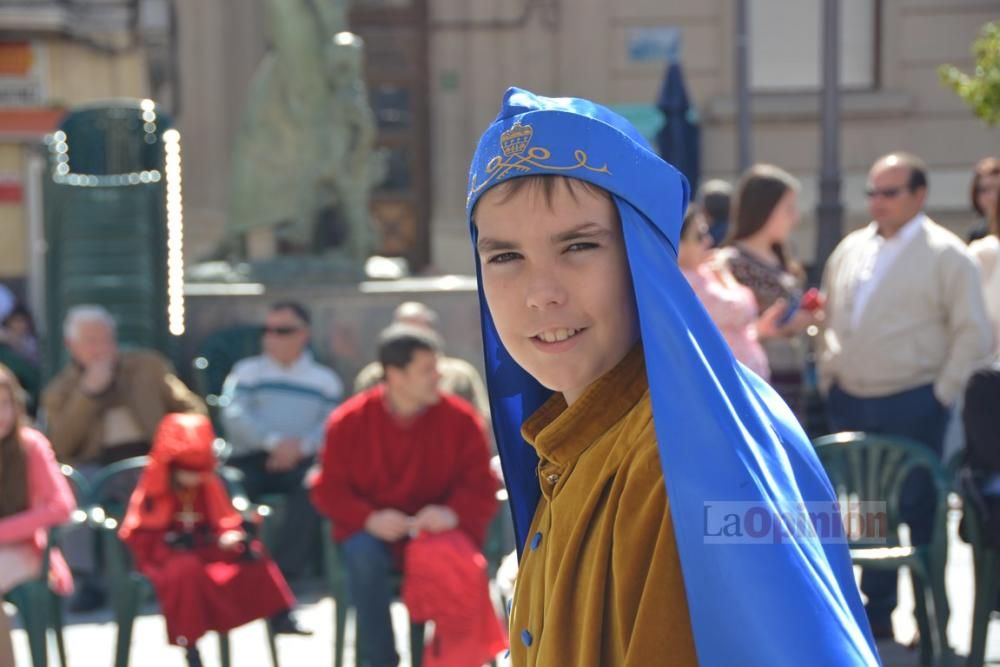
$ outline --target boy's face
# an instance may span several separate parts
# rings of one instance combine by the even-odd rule
[[[567,181],[558,183],[549,206],[540,187],[528,186],[508,198],[500,187],[482,195],[475,212],[484,292],[501,340],[517,363],[545,387],[563,393],[568,403],[575,401],[590,384],[616,366],[638,339],[635,301],[620,223],[611,198],[576,185],[571,189]]]

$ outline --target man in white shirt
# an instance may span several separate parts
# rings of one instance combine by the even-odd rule
[[[343,398],[343,383],[332,370],[318,363],[308,349],[311,334],[309,313],[300,303],[287,301],[272,304],[266,317],[262,333],[263,354],[242,360],[233,367],[224,384],[221,415],[226,437],[233,449],[228,463],[243,472],[245,489],[250,499],[256,501],[266,494],[286,495],[284,518],[274,550],[274,559],[287,578],[294,579],[304,574],[311,556],[318,547],[321,520],[309,500],[303,481],[322,443],[326,419]]]
[[[857,430],[903,436],[923,444],[940,457],[952,405],[960,395],[971,372],[990,363],[991,337],[976,266],[961,240],[922,213],[928,190],[925,164],[918,158],[906,153],[892,153],[877,160],[870,171],[866,194],[873,223],[845,237],[828,260],[823,281],[828,304],[819,363],[822,385],[828,392],[827,411],[833,431]],[[901,514],[909,525],[913,544],[929,542],[936,495],[927,474],[911,474],[902,489]],[[892,639],[891,614],[896,605],[897,573],[865,571],[860,586],[868,598],[867,611],[876,639]]]

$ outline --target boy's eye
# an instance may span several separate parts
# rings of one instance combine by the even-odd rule
[[[569,245],[566,249],[567,252],[577,252],[581,251],[594,249],[599,247],[597,243],[589,242],[579,242]]]
[[[487,260],[487,264],[502,264],[510,262],[520,258],[520,254],[513,252],[505,252],[490,256]]]

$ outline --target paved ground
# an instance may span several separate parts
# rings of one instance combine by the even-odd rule
[[[315,636],[309,638],[283,637],[278,640],[281,664],[287,667],[333,665],[333,600],[323,596],[321,587],[314,586],[300,597],[302,605],[299,617],[302,623],[315,631]],[[952,535],[948,569],[948,586],[952,612],[949,634],[952,645],[962,655],[967,653],[970,634],[972,607],[972,573],[971,550],[955,536],[956,516],[950,522]],[[102,667],[112,665],[115,629],[108,612],[82,616],[71,616],[66,633],[70,667]],[[140,667],[183,667],[185,663],[181,651],[166,644],[162,619],[151,606],[137,621],[133,642],[131,666]],[[234,667],[270,667],[263,622],[256,622],[234,631],[232,637]],[[905,582],[901,589],[901,604],[893,618],[898,638],[908,639],[914,635],[915,627],[911,614],[912,596],[909,585]],[[406,612],[400,604],[394,610],[397,644],[405,666],[409,666]],[[883,652],[885,667],[906,667],[918,665],[916,653],[892,646]],[[1000,621],[993,620],[988,642],[987,664],[1000,664]],[[15,645],[18,667],[30,667],[26,639],[22,631],[15,629]],[[200,647],[207,666],[218,665],[218,645],[211,636],[201,640]],[[348,625],[345,665],[353,665],[353,629]]]
[[[320,597],[319,591],[300,596],[301,607],[298,616],[300,623],[316,632],[312,637],[283,636],[278,639],[279,660],[284,667],[333,665],[333,633],[334,605],[331,597]],[[108,611],[73,616],[65,634],[69,667],[110,667],[114,660],[115,626]],[[186,665],[181,649],[166,644],[165,626],[154,605],[150,605],[137,620],[134,630],[130,665],[134,667],[182,667]],[[232,667],[271,667],[267,649],[265,626],[263,622],[254,622],[231,632]],[[397,643],[404,658],[404,664],[409,665],[406,610],[400,603],[393,608],[394,624],[398,631]],[[218,644],[213,634],[199,641],[199,649],[207,667],[218,665]],[[18,667],[31,667],[26,637],[22,630],[15,630],[15,650]],[[345,649],[345,665],[354,666],[353,627],[349,619]],[[50,648],[51,659],[56,660],[54,643]]]

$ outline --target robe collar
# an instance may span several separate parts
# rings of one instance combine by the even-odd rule
[[[561,393],[553,394],[522,426],[522,435],[526,442],[534,447],[540,458],[560,466],[574,462],[580,455],[624,417],[646,393],[648,389],[642,345],[637,342],[624,358],[611,370],[590,385],[575,403],[568,407]]]

